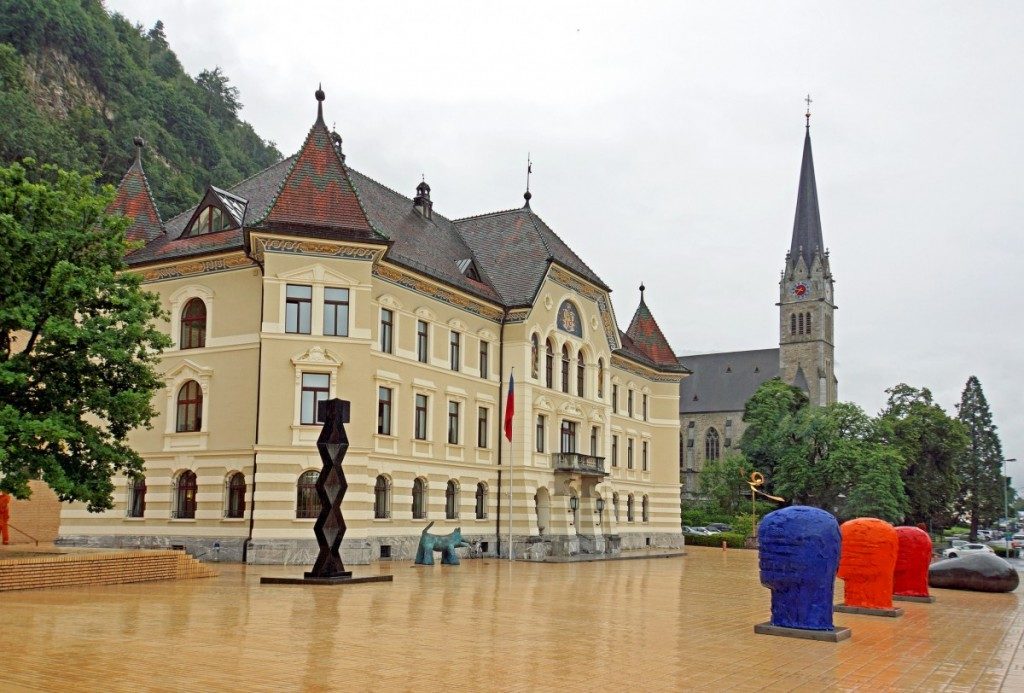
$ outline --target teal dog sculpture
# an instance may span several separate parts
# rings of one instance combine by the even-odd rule
[[[421,537],[415,559],[415,563],[421,565],[434,565],[433,552],[437,551],[442,553],[442,564],[449,565],[459,565],[460,561],[455,549],[459,547],[469,547],[470,545],[462,539],[461,528],[457,528],[447,535],[437,535],[429,534],[428,530],[435,524],[431,521],[422,531]]]

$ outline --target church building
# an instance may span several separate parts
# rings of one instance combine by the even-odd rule
[[[77,503],[63,509],[60,542],[71,545],[142,547],[183,545],[194,554],[253,563],[312,563],[317,552],[312,526],[320,508],[314,486],[321,464],[315,443],[321,429],[319,402],[336,397],[351,401],[350,446],[343,465],[349,485],[342,508],[348,528],[341,555],[349,563],[412,558],[423,528],[442,535],[460,526],[475,555],[559,556],[681,544],[678,466],[680,382],[687,374],[642,297],[626,331],[620,331],[605,282],[534,211],[529,190],[522,207],[455,220],[445,217],[425,180],[408,197],[348,166],[339,135],[324,125],[324,91],[316,90],[317,117],[298,153],[230,188],[215,180],[194,207],[164,221],[149,192],[138,139],[138,155],[119,186],[113,209],[133,219],[128,236],[140,245],[126,259],[170,315],[165,328],[173,341],[159,366],[167,385],[156,397],[153,427],[133,432],[129,443],[145,458],[145,477],[116,479],[115,509],[94,515]],[[502,433],[509,377],[515,377],[512,443]],[[810,282],[822,269],[805,261],[793,274]]]
[[[792,238],[779,283],[779,348],[682,356],[679,362],[693,373],[680,384],[680,477],[682,498],[689,499],[699,498],[699,473],[706,461],[718,459],[736,450],[745,427],[742,420],[746,402],[763,382],[776,377],[803,390],[813,405],[821,406],[836,402],[838,382],[834,370],[834,282],[828,253],[823,240],[809,128],[808,111]]]

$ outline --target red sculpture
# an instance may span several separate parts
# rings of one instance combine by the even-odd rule
[[[9,540],[10,496],[5,493],[0,493],[0,537],[3,545],[9,544]]]
[[[928,533],[916,527],[901,526],[896,528],[898,540],[898,551],[894,574],[893,594],[902,596],[929,597],[928,586],[928,575],[932,552],[932,542]]]
[[[899,544],[895,528],[885,521],[874,518],[860,518],[844,522],[840,528],[842,539],[841,554],[838,575],[845,583],[845,606],[872,609],[892,609],[893,578]]]

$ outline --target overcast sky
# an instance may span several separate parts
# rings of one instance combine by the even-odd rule
[[[425,173],[437,210],[452,218],[521,206],[527,153],[533,158],[532,206],[612,288],[618,323],[629,324],[643,280],[649,304],[678,354],[775,347],[778,340],[778,280],[791,234],[803,134],[805,93],[813,98],[811,128],[823,228],[837,282],[836,363],[840,397],[877,414],[886,388],[900,382],[930,389],[951,414],[969,375],[979,376],[999,427],[1006,456],[1023,459],[1009,468],[1018,487],[1024,486],[1021,270],[1024,241],[1021,237],[1024,98],[1019,83],[1024,56],[1024,3],[741,3],[461,2],[373,3],[177,0],[107,0],[108,7],[148,26],[162,18],[171,47],[191,74],[219,64],[241,92],[244,118],[287,155],[297,150],[315,116],[314,89],[323,81],[326,121],[337,125],[351,166],[410,196]]]

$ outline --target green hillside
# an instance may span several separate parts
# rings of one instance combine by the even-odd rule
[[[7,163],[27,156],[83,172],[99,172],[105,182],[117,183],[135,155],[131,139],[138,134],[147,140],[146,171],[164,219],[192,204],[208,183],[231,184],[281,159],[275,145],[260,138],[249,124],[239,120],[239,94],[219,68],[205,70],[194,78],[187,74],[168,45],[160,22],[148,30],[104,9],[99,0],[0,0],[0,161]]]

